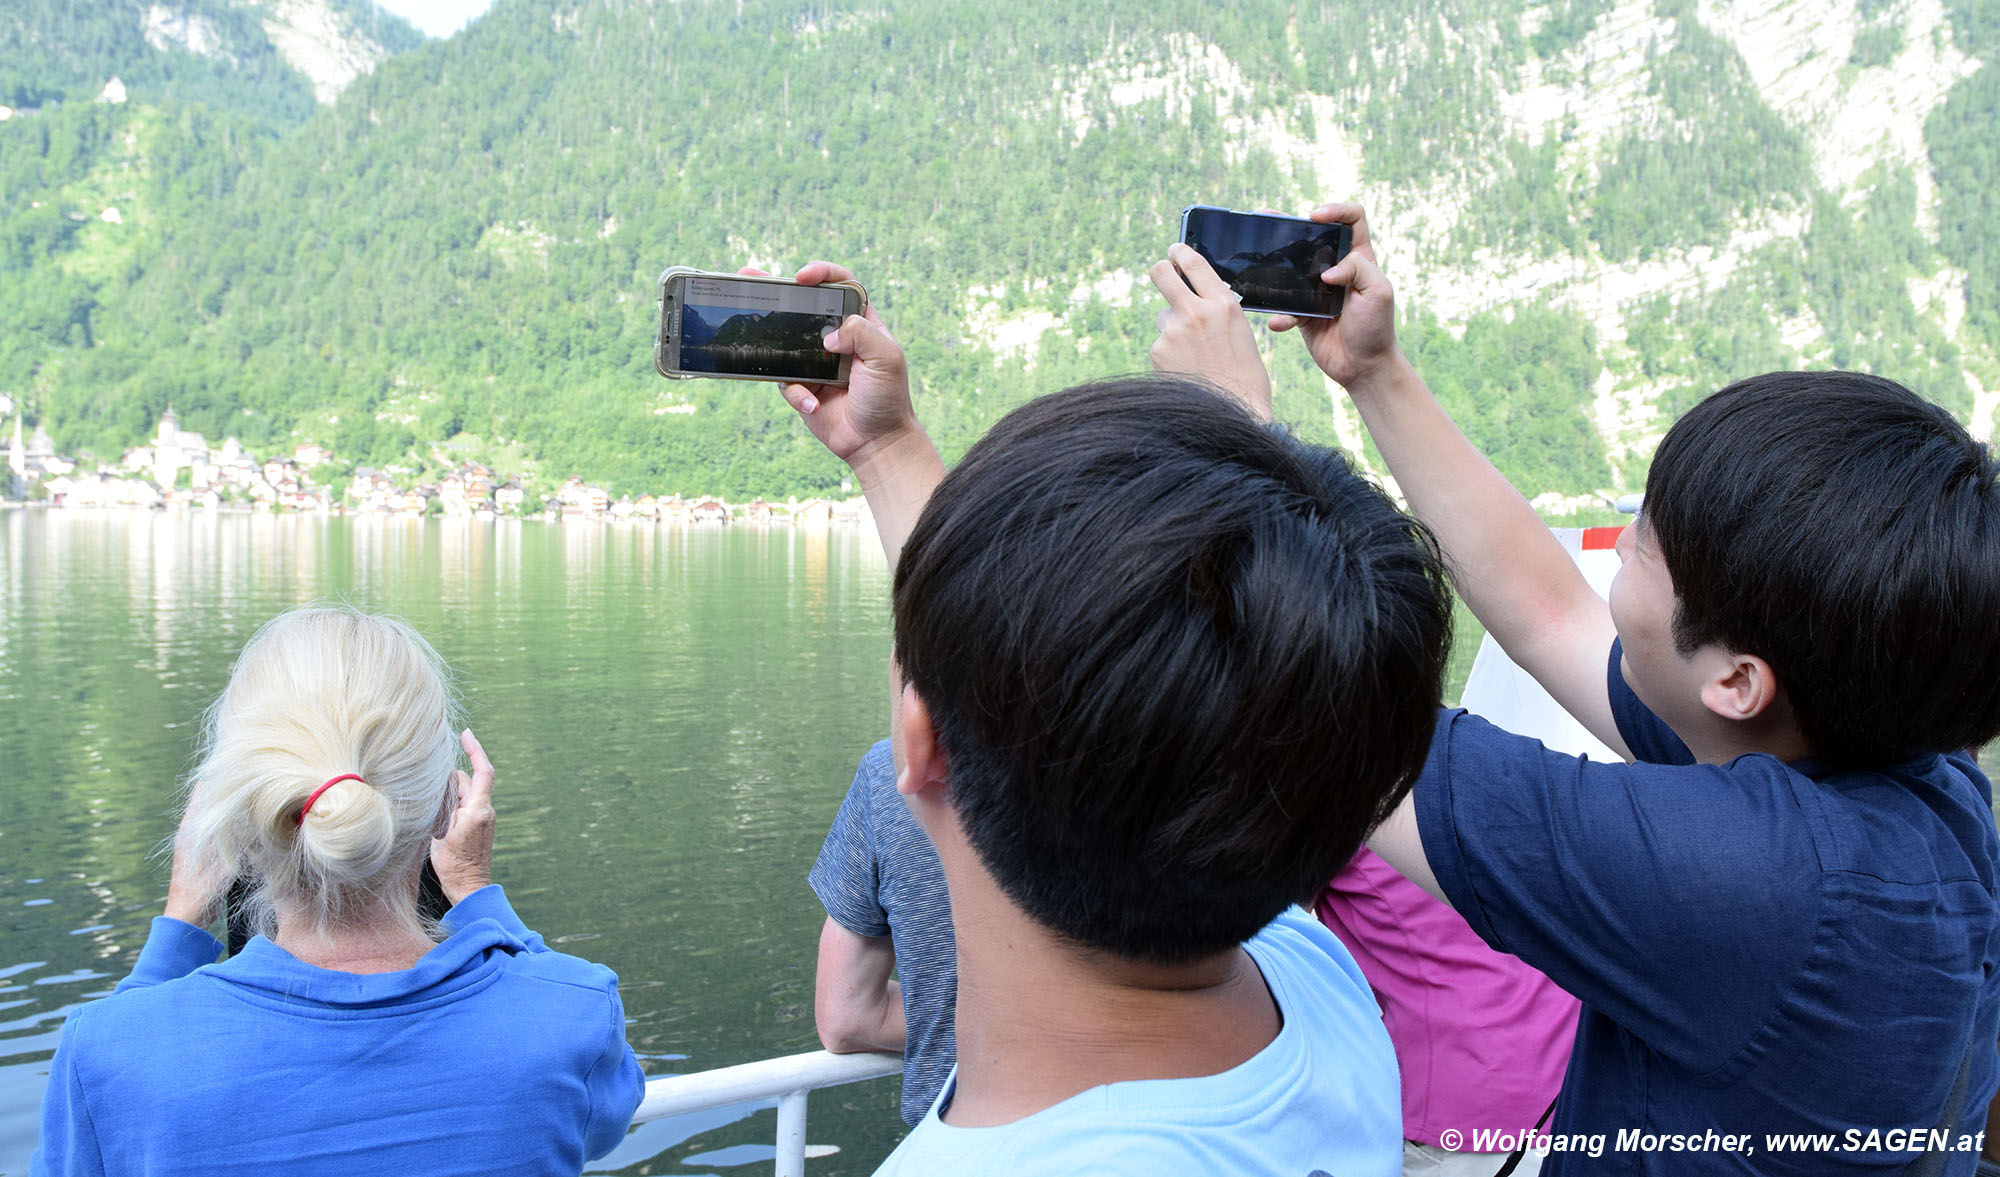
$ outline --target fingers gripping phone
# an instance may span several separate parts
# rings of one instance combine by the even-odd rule
[[[790,279],[715,273],[674,266],[661,275],[659,328],[655,352],[656,369],[667,378],[684,379],[701,377],[827,384],[846,384],[851,357],[826,351],[823,334],[866,308],[865,290],[851,282],[804,286]]]
[[[1346,256],[1352,245],[1352,227],[1344,223],[1326,223],[1275,214],[1239,212],[1207,205],[1193,205],[1182,211],[1181,240],[1202,254],[1228,286],[1239,295],[1244,310],[1321,318],[1339,317],[1345,288],[1324,284],[1320,276]]]

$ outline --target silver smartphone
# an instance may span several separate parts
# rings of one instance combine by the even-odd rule
[[[659,327],[655,352],[656,369],[668,379],[711,378],[826,384],[846,384],[850,357],[825,350],[823,333],[866,308],[865,290],[852,281],[806,287],[786,278],[756,277],[673,267],[662,273],[659,285]]]
[[[1273,214],[1239,212],[1213,206],[1193,205],[1182,212],[1181,240],[1201,253],[1240,298],[1243,310],[1337,319],[1344,299],[1344,287],[1323,284],[1320,276],[1348,254],[1352,241],[1352,226]]]

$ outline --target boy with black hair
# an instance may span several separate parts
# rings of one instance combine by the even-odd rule
[[[1007,415],[946,476],[910,410],[901,354],[877,320],[851,317],[827,347],[856,356],[848,387],[785,388],[813,432],[856,470],[893,564],[897,678],[892,719],[899,792],[935,846],[948,883],[958,950],[957,1069],[935,1106],[883,1167],[884,1174],[1226,1173],[1386,1177],[1399,1171],[1398,1091],[1392,1051],[1364,979],[1337,941],[1295,903],[1316,891],[1405,792],[1428,748],[1450,629],[1441,567],[1425,534],[1339,456],[1267,429],[1217,392],[1185,382],[1135,377],[1047,395]],[[808,283],[846,275],[818,263],[798,275]]]
[[[1458,909],[1489,943],[1536,966],[1585,1002],[1553,1132],[1559,1146],[1597,1139],[1597,1157],[1557,1150],[1543,1172],[1812,1174],[1973,1173],[1980,1123],[2000,1071],[2000,891],[1990,785],[1965,752],[2000,729],[2000,480],[1992,455],[1945,412],[1890,381],[1852,373],[1776,373],[1739,382],[1700,403],[1670,429],[1652,463],[1642,515],[1620,538],[1623,565],[1607,602],[1595,596],[1532,509],[1456,429],[1395,346],[1392,291],[1375,264],[1360,207],[1328,204],[1312,216],[1354,225],[1354,253],[1324,279],[1348,287],[1341,319],[1298,324],[1321,369],[1347,389],[1413,510],[1439,537],[1461,594],[1503,647],[1601,740],[1636,763],[1605,766],[1559,756],[1459,711],[1441,719],[1423,778],[1370,846]],[[1223,356],[1249,329],[1214,306],[1187,307],[1177,322],[1211,328],[1217,342],[1191,351]],[[1198,283],[1169,300],[1213,302]],[[1176,246],[1175,264],[1194,271],[1201,261]]]

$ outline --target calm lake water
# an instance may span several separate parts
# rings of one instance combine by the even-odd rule
[[[165,895],[166,865],[152,853],[173,830],[176,785],[189,766],[201,711],[223,686],[233,657],[258,624],[291,605],[330,600],[401,615],[429,638],[457,671],[471,723],[498,765],[496,873],[525,921],[561,949],[610,965],[620,975],[631,1040],[649,1076],[683,1073],[813,1049],[812,969],[822,912],[804,879],[861,753],[887,730],[888,571],[872,533],[850,527],[827,531],[238,515],[0,511],[0,997],[0,1174],[26,1174],[46,1072],[65,1015],[127,974]],[[775,1113],[745,1108],[645,1126],[591,1172],[683,1174],[769,1171]],[[809,1105],[808,1141],[841,1150],[808,1166],[816,1177],[869,1173],[901,1135],[894,1078],[815,1093]]]

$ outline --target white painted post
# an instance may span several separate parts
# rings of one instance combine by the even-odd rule
[[[806,1116],[808,1090],[797,1090],[781,1095],[777,1105],[776,1156],[775,1177],[804,1177],[804,1166],[806,1143]]]

